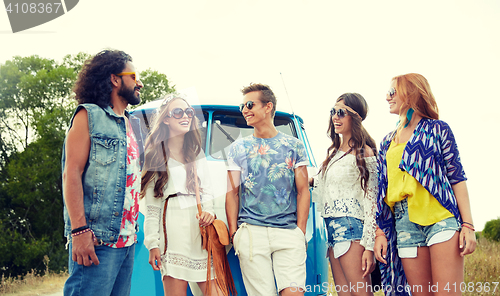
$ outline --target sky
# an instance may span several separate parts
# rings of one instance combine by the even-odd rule
[[[132,56],[137,70],[153,69],[165,74],[178,91],[194,87],[201,103],[214,104],[239,104],[242,99],[240,89],[252,82],[269,84],[278,98],[277,109],[302,116],[317,165],[323,160],[330,142],[326,135],[329,111],[338,97],[345,92],[359,92],[368,102],[370,110],[364,125],[377,143],[395,127],[398,117],[390,114],[385,98],[392,77],[412,72],[424,75],[429,81],[440,111],[440,118],[448,123],[454,132],[466,173],[474,223],[477,230],[482,230],[486,222],[500,216],[500,195],[494,184],[499,181],[494,175],[500,164],[497,154],[500,99],[497,85],[500,78],[500,1],[449,1],[370,1],[366,0],[352,1],[243,1],[231,0],[215,1],[127,0],[113,1],[83,0],[65,14],[49,22],[21,32],[12,33],[7,11],[0,12],[0,65],[14,56],[29,56],[34,54],[59,61],[66,55],[81,52],[94,54],[105,48],[122,49]]]

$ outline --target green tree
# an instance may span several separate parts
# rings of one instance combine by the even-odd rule
[[[491,220],[486,223],[484,228],[482,232],[485,238],[496,241],[500,241],[500,218],[492,220]]]
[[[67,256],[62,252],[65,243],[62,234],[62,214],[60,157],[64,133],[72,110],[76,105],[74,100],[70,99],[71,87],[76,77],[76,72],[72,69],[58,64],[53,60],[32,56],[28,57],[15,57],[0,67],[0,129],[2,133],[2,151],[0,179],[0,250],[5,250],[2,254],[0,262],[4,269],[0,272],[15,275],[23,274],[31,269],[43,270],[42,258],[46,253],[51,259],[51,268],[56,270],[62,267]]]
[[[166,75],[162,74],[155,70],[147,69],[147,70],[140,72],[140,79],[144,86],[141,90],[141,102],[139,106],[149,102],[153,101],[162,97],[169,93],[175,92],[175,85],[170,86]]]
[[[60,270],[67,265],[67,252],[64,247],[66,241],[63,235],[63,209],[61,171],[61,162],[62,146],[68,125],[77,103],[72,97],[72,89],[78,73],[90,55],[83,53],[65,56],[61,63],[37,56],[21,57],[17,56],[0,66],[0,249],[0,273],[13,276],[22,275],[34,268],[42,273],[44,269],[43,258],[45,254],[50,257],[50,270]],[[143,71],[144,86],[142,93],[143,100],[152,100],[174,90],[169,87],[166,75],[151,70]]]

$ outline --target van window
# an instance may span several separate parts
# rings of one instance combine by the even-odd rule
[[[252,127],[247,125],[245,120],[240,113],[218,112],[214,112],[212,121],[209,153],[213,158],[218,159],[225,160],[228,146],[238,138],[252,135],[253,131]],[[277,130],[283,133],[297,138],[297,133],[294,127],[292,119],[285,117],[275,117],[274,121]]]

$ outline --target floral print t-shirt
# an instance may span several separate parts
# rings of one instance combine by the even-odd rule
[[[136,227],[139,210],[138,200],[141,187],[141,173],[139,161],[139,151],[135,136],[132,127],[129,122],[129,127],[127,130],[127,161],[126,168],[127,176],[124,203],[120,231],[118,240],[116,243],[104,244],[113,248],[121,248],[130,246],[135,243],[137,238],[136,231]]]
[[[277,136],[270,138],[258,138],[251,136],[239,139],[230,146],[228,156],[228,171],[240,171],[240,207],[238,219],[238,225],[245,223],[262,226],[293,229],[297,226],[297,193],[294,170],[301,166],[307,166],[309,162],[303,143],[298,139],[279,132]]]

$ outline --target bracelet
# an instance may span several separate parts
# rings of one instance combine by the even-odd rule
[[[89,226],[88,225],[84,225],[86,226],[79,227],[72,230],[71,233],[72,234],[79,232],[86,229],[89,229]]]
[[[385,233],[377,226],[375,233],[375,238],[376,238],[381,236],[386,237]]]
[[[475,229],[467,224],[462,224],[462,228],[463,227],[467,228],[475,232]]]
[[[462,222],[462,224],[466,224],[469,225],[474,228],[474,225],[470,223],[466,222]]]
[[[233,240],[236,233],[236,231],[234,232],[233,233],[230,237],[230,241],[232,245],[233,244]]]
[[[86,228],[86,229],[73,233],[70,234],[72,235],[70,236],[75,237],[90,231],[90,232],[94,233],[93,232],[90,228]]]

